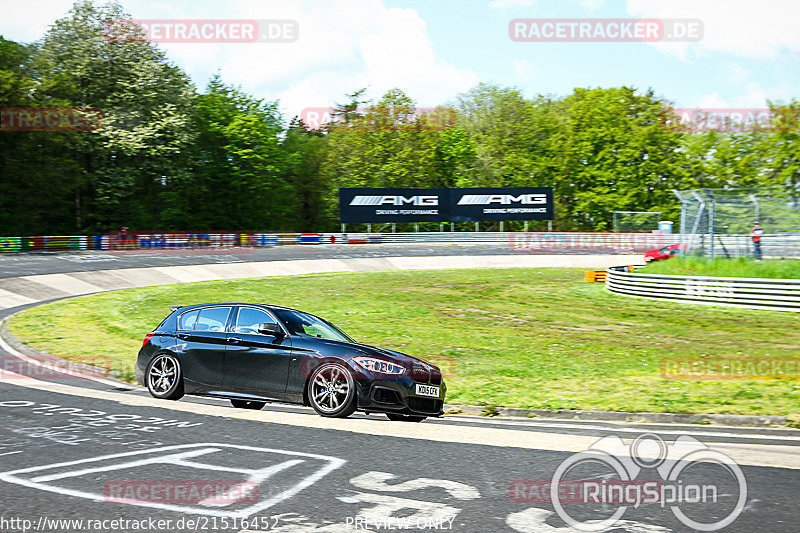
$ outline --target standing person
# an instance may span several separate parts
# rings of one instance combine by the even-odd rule
[[[752,231],[751,232],[751,238],[753,242],[755,260],[759,261],[762,259],[761,244],[761,239],[763,235],[763,230],[758,222],[756,222]]]
[[[119,243],[118,248],[125,248],[127,243],[128,233],[128,227],[126,226],[122,226],[118,233],[118,239]]]

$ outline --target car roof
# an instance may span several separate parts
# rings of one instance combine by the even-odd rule
[[[287,307],[269,304],[246,302],[212,302],[208,303],[170,306],[170,309],[174,312],[179,310],[184,311],[196,308],[215,306],[253,306],[266,308],[272,310],[284,310],[295,311],[310,314],[299,310]]]

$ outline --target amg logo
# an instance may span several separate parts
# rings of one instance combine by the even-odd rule
[[[508,205],[514,203],[519,203],[525,205],[529,205],[536,204],[541,205],[547,203],[547,195],[543,194],[523,194],[516,196],[508,194],[482,195],[464,194],[458,202],[458,205],[484,205],[497,204]]]
[[[382,196],[374,196],[356,195],[350,203],[351,206],[372,206],[391,205],[400,206],[404,205],[425,206],[438,206],[438,196],[433,195],[429,196],[413,196],[409,197],[388,195]]]

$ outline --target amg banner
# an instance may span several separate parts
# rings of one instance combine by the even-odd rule
[[[551,187],[511,187],[507,188],[417,189],[379,188],[340,188],[340,223],[348,223],[494,221],[523,220],[551,220],[553,216],[553,196]]]

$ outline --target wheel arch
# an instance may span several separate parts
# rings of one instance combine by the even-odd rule
[[[323,356],[318,358],[313,358],[313,368],[306,366],[306,370],[303,377],[303,390],[302,401],[304,406],[311,406],[311,405],[308,395],[309,385],[311,377],[318,367],[327,363],[338,363],[350,369],[352,373],[355,370],[348,360],[338,356]],[[355,375],[353,377],[355,381]]]

